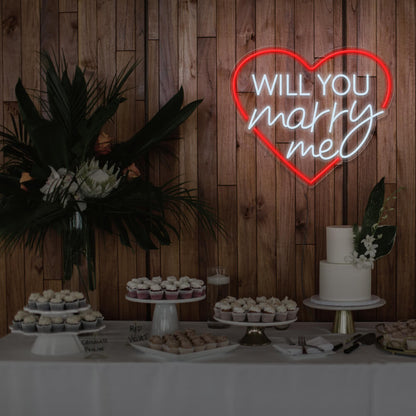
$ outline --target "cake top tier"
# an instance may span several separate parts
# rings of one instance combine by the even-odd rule
[[[348,262],[345,257],[351,256],[354,248],[353,241],[353,227],[348,225],[335,225],[333,226],[327,226],[326,231],[327,245],[326,243],[327,251],[327,261],[331,263],[343,264]]]

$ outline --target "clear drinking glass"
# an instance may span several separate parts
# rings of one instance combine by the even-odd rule
[[[217,302],[226,297],[230,295],[230,278],[225,268],[220,266],[214,266],[208,268],[207,273],[207,305],[208,327],[213,328],[226,328],[230,326],[225,324],[219,322],[214,319],[214,307]]]

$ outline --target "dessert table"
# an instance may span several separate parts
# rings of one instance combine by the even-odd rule
[[[38,356],[29,352],[34,339],[17,334],[10,334],[0,339],[0,415],[29,415],[34,416],[59,414],[63,416],[84,415],[98,416],[139,414],[148,415],[233,415],[274,414],[295,415],[380,416],[396,414],[414,414],[416,407],[415,383],[416,357],[390,355],[375,346],[362,346],[351,354],[345,354],[340,350],[334,354],[314,358],[313,354],[297,359],[281,354],[270,345],[253,347],[241,346],[229,353],[188,361],[162,360],[133,349],[128,338],[135,323],[124,321],[105,321],[106,327],[100,334],[80,339],[85,345],[97,343],[104,349],[70,356]],[[331,334],[331,323],[306,323],[296,322],[286,330],[267,329],[267,335],[273,343],[300,335],[308,337],[321,336],[334,344],[346,339],[347,335]],[[208,332],[228,336],[232,342],[238,342],[242,335],[242,327],[208,330],[206,323],[181,323],[182,328],[193,328],[200,332]],[[374,329],[374,323],[355,323],[358,332]],[[138,323],[146,331],[150,331],[150,322]]]

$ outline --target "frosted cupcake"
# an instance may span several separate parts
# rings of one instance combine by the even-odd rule
[[[256,298],[256,303],[260,304],[261,303],[265,303],[267,302],[267,298],[265,296],[261,296]]]
[[[188,299],[192,298],[192,295],[193,291],[189,283],[187,282],[182,282],[179,287],[179,297],[182,299]]]
[[[154,276],[156,277],[152,277],[151,281],[154,283],[159,284],[161,283],[163,279],[162,278],[161,276]]]
[[[237,305],[233,307],[232,312],[232,317],[233,321],[240,322],[241,322],[245,321],[246,317],[246,313],[243,307]]]
[[[173,283],[177,281],[177,280],[176,276],[171,275],[173,276],[169,276],[165,279],[170,283]]]
[[[52,323],[50,318],[49,317],[41,316],[39,319],[39,320],[36,325],[37,331],[40,333],[50,333],[52,330]]]
[[[276,321],[282,322],[287,320],[287,309],[285,305],[283,304],[282,304],[276,307],[276,316],[275,314]]]
[[[90,313],[94,315],[97,319],[97,325],[99,328],[102,324],[104,320],[104,318],[101,312],[99,311],[91,311]]]
[[[12,324],[12,328],[16,330],[22,330],[22,324],[24,320],[24,318],[29,314],[26,312],[21,310],[19,311],[18,311],[14,317]]]
[[[37,299],[41,296],[40,293],[31,293],[28,300],[28,307],[31,309],[37,309],[37,304],[36,306]]]
[[[49,299],[43,296],[39,296],[36,302],[36,309],[42,311],[46,311],[50,310],[49,301]]]
[[[164,292],[159,284],[153,283],[150,287],[149,293],[150,297],[150,299],[155,300],[159,300],[163,299]]]
[[[65,309],[69,310],[73,310],[78,308],[79,304],[79,301],[71,294],[63,297],[63,299],[65,303]]]
[[[162,350],[163,341],[161,337],[159,336],[151,336],[149,339],[149,344],[150,348],[157,350]]]
[[[257,305],[251,305],[249,309],[247,314],[247,318],[248,322],[259,322],[261,318],[261,308]]]
[[[68,316],[65,321],[65,330],[70,332],[77,331],[80,329],[81,325],[81,317],[78,315],[70,315],[72,316]]]
[[[197,352],[204,351],[206,348],[206,344],[204,340],[200,337],[193,337],[191,341],[195,352]]]
[[[49,302],[50,310],[53,311],[60,311],[64,310],[65,306],[65,304],[62,298],[60,297],[53,297]]]
[[[217,302],[214,306],[214,316],[218,318],[221,318],[221,305],[224,303],[220,301],[221,302]]]
[[[179,291],[175,284],[169,283],[168,283],[165,288],[165,298],[168,300],[174,300],[178,299],[179,293]]]
[[[36,330],[36,319],[34,315],[30,314],[31,315],[27,315],[23,320],[22,324],[22,330],[25,332],[35,332]]]
[[[97,328],[97,318],[94,314],[90,313],[87,313],[83,315],[82,320],[82,327],[83,329],[88,330]]]
[[[286,300],[286,301],[282,303],[286,306],[287,310],[287,319],[290,320],[295,319],[297,315],[297,313],[299,309],[297,306],[296,302],[292,300]]]
[[[149,287],[147,284],[143,283],[139,283],[138,285],[137,283],[137,298],[140,299],[149,299],[150,295],[149,292]]]
[[[232,320],[232,308],[230,304],[225,302],[221,304],[220,317],[223,320]]]
[[[274,321],[276,312],[275,308],[272,305],[266,304],[263,309],[261,316],[261,318],[262,322],[266,323],[270,323]]]
[[[52,328],[52,332],[61,332],[64,330],[65,326],[63,317],[59,316],[55,317],[51,317]]]
[[[138,284],[132,281],[129,281],[126,286],[127,291],[127,295],[132,298],[137,298],[137,290]]]
[[[67,289],[64,289],[59,292],[62,296],[62,297],[67,296],[71,294],[71,291]]]
[[[179,278],[179,282],[182,283],[190,283],[191,279],[189,276],[183,276]]]
[[[196,279],[192,281],[191,282],[190,284],[193,291],[192,296],[195,297],[199,297],[203,296],[204,292],[203,286],[204,288],[204,282],[200,280]]]
[[[83,293],[76,291],[78,292],[73,292],[72,294],[79,303],[78,306],[78,308],[83,308],[87,306],[87,301]]]

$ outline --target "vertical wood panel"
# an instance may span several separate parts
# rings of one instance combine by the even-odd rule
[[[257,283],[257,293],[261,296],[270,296],[276,294],[276,160],[264,146],[257,141],[252,133],[252,140],[256,141],[257,189]],[[273,0],[256,4],[256,26],[257,30],[256,41],[257,48],[265,47],[275,43],[275,4]],[[276,56],[270,55],[258,62],[256,68],[256,73],[259,77],[262,73],[272,74],[276,73]],[[257,100],[257,107],[262,108],[266,103],[263,97],[259,96]],[[269,138],[271,142],[275,144],[275,129],[269,129],[270,133]],[[273,102],[271,106],[273,113],[276,109]]]
[[[256,227],[256,153],[256,143],[253,139],[251,132],[247,131],[246,124],[240,117],[237,123],[237,140],[238,144],[237,159],[237,171],[238,169],[237,182],[238,244],[238,274],[239,296],[252,296],[256,294],[257,290],[257,285],[256,242],[257,238]],[[240,93],[239,97],[244,108],[254,108],[256,97],[254,93]]]
[[[159,2],[157,1],[147,1],[147,12],[148,24],[147,29],[148,37],[147,35],[148,40],[155,40],[159,39]]]
[[[404,68],[405,74],[397,78],[397,185],[404,188],[397,202],[398,231],[397,236],[397,318],[404,319],[415,315],[415,235],[415,164],[415,78],[415,3],[403,0],[397,0],[397,68]]]
[[[59,11],[62,12],[76,12],[77,10],[77,5],[78,1],[76,0],[59,0]]]
[[[146,63],[146,48],[145,29],[146,25],[145,4],[145,0],[136,0],[136,14],[135,27],[136,31],[135,48],[137,64],[136,73],[136,80],[135,84],[136,90],[136,100],[144,100],[146,87],[145,83]]]
[[[15,96],[14,89],[18,79],[21,75],[21,11],[20,2],[9,2],[11,1],[1,3],[3,17],[2,24],[3,37],[2,38],[3,69],[2,73],[3,79],[3,87],[2,91],[3,101],[15,101]]]
[[[217,169],[216,124],[216,40],[213,38],[198,38],[198,97],[203,98],[203,102],[199,106],[197,111],[198,115],[198,188],[199,197],[206,202],[217,212],[218,197],[217,194]],[[200,235],[199,242],[199,274],[202,279],[206,279],[206,273],[208,267],[218,264],[218,247],[216,241],[211,236],[207,236]],[[201,318],[206,320],[206,316],[201,309],[205,309],[200,305]]]
[[[78,18],[77,13],[59,13],[59,51],[54,51],[55,55],[63,54],[68,65],[68,73],[71,79],[74,72],[74,65],[78,65]],[[62,55],[61,60],[62,62]]]
[[[367,0],[358,2],[358,47],[370,51],[376,51],[376,37],[377,29],[376,20],[377,0]],[[358,57],[358,74],[362,76],[368,74],[372,76],[376,76],[376,63],[372,60],[367,59],[363,57]]]
[[[97,5],[96,0],[83,0],[78,3],[78,47],[79,63],[82,68],[85,68],[87,77],[97,70]]]
[[[242,57],[235,57],[235,16],[236,12],[234,2],[229,2],[225,0],[217,0],[217,108],[218,120],[217,118],[218,177],[219,185],[231,185],[236,184],[236,139],[235,108],[230,93],[230,81],[231,73],[236,62],[235,58],[239,59]]]
[[[216,0],[198,0],[198,37],[216,37]]]
[[[116,20],[117,34],[117,50],[130,50],[130,51],[135,49],[135,0],[117,0]]]

